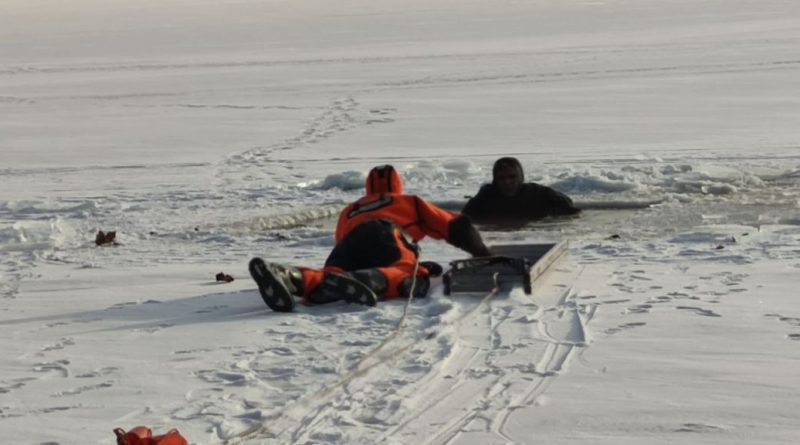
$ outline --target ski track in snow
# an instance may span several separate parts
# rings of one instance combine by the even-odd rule
[[[606,341],[647,326],[647,315],[655,311],[675,310],[694,317],[725,317],[726,297],[749,292],[748,273],[727,271],[689,274],[678,282],[660,272],[662,266],[630,265],[618,259],[619,267],[606,276],[608,292],[604,295],[593,294],[580,277],[585,269],[592,270],[593,249],[577,249],[578,257],[558,264],[534,289],[534,296],[525,296],[518,288],[480,303],[481,295],[463,295],[447,299],[437,292],[428,299],[413,303],[407,328],[373,358],[364,355],[392,333],[403,309],[399,302],[383,303],[379,311],[351,308],[344,314],[329,312],[314,316],[315,307],[296,315],[302,320],[286,320],[286,330],[271,328],[265,331],[276,345],[249,352],[246,360],[228,359],[233,368],[211,372],[204,380],[238,388],[256,388],[274,404],[270,410],[258,400],[240,400],[229,392],[223,401],[197,401],[200,406],[240,413],[214,422],[217,437],[226,443],[345,443],[448,444],[480,441],[523,442],[507,424],[516,414],[548,405],[547,388],[574,365],[591,368],[595,366],[583,355],[596,339]],[[345,350],[342,357],[325,355],[327,341],[313,332],[318,329],[348,333],[336,343]],[[611,311],[617,323],[593,332],[589,327],[596,314]],[[775,320],[796,328],[798,318],[765,313],[764,321]],[[688,274],[688,268],[675,264],[676,274]],[[208,419],[208,415],[199,412],[188,419]]]
[[[448,301],[437,293],[421,303],[413,304],[408,326],[373,357],[363,356],[381,340],[380,335],[389,336],[401,305],[384,302],[382,314],[360,311],[356,326],[342,326],[342,320],[355,317],[338,315],[323,323],[337,323],[333,331],[347,332],[346,340],[340,343],[348,351],[338,364],[321,352],[327,349],[318,336],[310,335],[292,336],[292,347],[268,348],[243,360],[236,361],[232,369],[202,375],[204,380],[236,386],[253,386],[283,396],[277,413],[257,415],[267,418],[241,432],[224,434],[226,426],[217,425],[218,434],[229,443],[256,443],[265,440],[281,443],[334,442],[349,443],[415,443],[421,431],[429,444],[444,444],[477,427],[503,438],[505,421],[517,408],[533,404],[545,391],[549,381],[567,368],[576,348],[585,348],[591,340],[586,327],[593,314],[594,304],[578,304],[570,284],[576,277],[573,267],[554,271],[545,284],[536,286],[537,296],[526,296],[517,289],[482,302],[479,295],[465,295]],[[324,380],[348,379],[346,384],[299,390],[290,381],[309,371]],[[280,361],[297,362],[299,354],[315,354],[313,369],[303,369],[286,363],[260,369],[261,354]],[[350,427],[370,434],[352,437],[347,434]],[[385,328],[375,337],[376,322]]]

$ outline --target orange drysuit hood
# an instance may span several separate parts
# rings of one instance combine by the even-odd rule
[[[368,174],[366,182],[366,189],[367,195],[376,194],[402,194],[403,190],[402,180],[392,165],[386,165],[373,168]]]

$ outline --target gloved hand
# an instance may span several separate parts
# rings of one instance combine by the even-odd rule
[[[439,263],[432,261],[421,261],[419,266],[425,267],[429,272],[429,276],[434,277],[438,277],[442,275],[443,271],[443,267]]]
[[[474,259],[475,258],[484,257],[494,256],[490,249],[486,246],[482,246],[484,247],[479,251],[473,254]]]

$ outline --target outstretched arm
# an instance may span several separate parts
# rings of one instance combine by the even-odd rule
[[[551,188],[548,188],[548,198],[551,215],[570,215],[579,213],[581,210],[575,207],[571,198],[564,194]]]
[[[476,257],[486,256],[490,256],[491,253],[484,243],[480,234],[478,231],[466,216],[462,215],[452,220],[449,224],[449,235],[446,241],[455,246],[467,252]]]
[[[427,236],[437,239],[443,239],[450,244],[463,250],[475,256],[489,256],[490,252],[483,242],[481,236],[468,217],[444,210],[416,196],[416,204],[421,228]]]

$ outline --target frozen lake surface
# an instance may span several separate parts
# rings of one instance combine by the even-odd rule
[[[0,19],[0,341],[0,427],[8,441],[35,444],[114,443],[112,428],[147,424],[160,433],[176,427],[193,443],[454,444],[794,443],[798,435],[800,310],[794,294],[800,262],[800,4],[786,0],[499,2],[463,1],[187,1],[53,2],[9,0]],[[513,229],[481,228],[489,244],[570,241],[570,252],[527,297],[519,288],[484,300],[483,295],[445,297],[436,285],[427,299],[412,302],[402,328],[403,301],[391,301],[369,309],[341,304],[299,308],[296,314],[274,314],[265,307],[246,271],[251,256],[318,267],[332,248],[333,219],[343,205],[361,195],[365,173],[376,164],[396,165],[409,191],[455,210],[491,176],[491,164],[500,156],[518,156],[528,179],[566,192],[586,210],[580,218],[549,219]],[[465,254],[443,243],[424,241],[422,257],[446,263]],[[95,247],[96,230],[117,231],[118,247]],[[237,278],[230,285],[213,282],[220,270]]]

